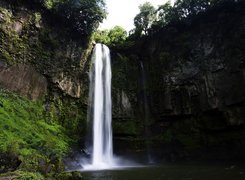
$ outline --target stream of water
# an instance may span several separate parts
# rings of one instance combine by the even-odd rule
[[[110,52],[108,47],[104,45],[100,44],[96,44],[93,52],[91,69],[90,70],[90,95],[89,100],[91,109],[89,116],[89,120],[92,120],[92,145],[91,143],[92,149],[92,162],[82,166],[86,169],[106,169],[111,167],[114,165],[113,152],[112,135],[111,118],[112,120],[111,113],[111,73]]]

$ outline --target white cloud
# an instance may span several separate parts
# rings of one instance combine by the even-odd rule
[[[100,29],[109,29],[117,25],[121,26],[128,31],[134,28],[133,21],[133,20],[137,13],[139,13],[139,8],[138,10],[139,5],[144,3],[145,2],[149,2],[155,6],[156,7],[159,5],[165,4],[167,1],[168,0],[105,0],[107,7],[108,15],[106,20],[100,25]],[[171,0],[172,2],[175,0]]]

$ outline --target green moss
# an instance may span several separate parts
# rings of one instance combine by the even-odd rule
[[[28,48],[28,44],[25,39],[21,38],[14,32],[9,31],[5,31],[2,29],[0,29],[0,44],[1,42],[0,49],[0,56],[9,64],[13,64],[19,62],[25,62],[26,60],[26,53]]]
[[[2,129],[0,136],[0,152],[7,153],[12,153],[17,154],[22,162],[21,168],[28,170],[38,170],[40,161],[44,161],[45,164],[54,163],[49,160],[51,158],[57,159],[65,154],[69,149],[68,147],[70,140],[65,134],[65,130],[59,125],[55,123],[51,123],[46,117],[44,113],[44,108],[40,102],[33,102],[25,98],[4,91],[0,91],[0,129]]]
[[[35,11],[34,16],[35,23],[39,23],[41,21],[42,17],[41,13],[37,12],[36,13]]]
[[[58,39],[55,38],[50,35],[51,33],[52,35],[52,33],[51,29],[47,28],[43,29],[42,28],[39,35],[39,39],[42,44],[40,45],[45,45],[44,47],[48,50],[50,50],[51,48],[51,50],[59,47],[60,43],[58,40]]]
[[[82,103],[77,99],[69,99],[58,97],[54,97],[49,100],[49,113],[48,115],[51,120],[60,124],[66,129],[68,134],[73,137],[73,139],[79,140],[82,136],[85,136],[86,128],[87,120],[86,122],[87,117],[86,112],[86,107],[83,107]]]
[[[12,15],[12,13],[6,9],[2,7],[0,7],[0,12],[3,16],[4,17],[0,25],[0,27],[6,26],[4,25],[6,24],[10,24]]]
[[[187,120],[178,121],[174,123],[166,130],[160,135],[154,138],[159,142],[160,141],[164,143],[177,143],[182,146],[185,152],[190,153],[194,151],[199,150],[205,147],[207,148],[218,147],[216,146],[222,147],[237,148],[237,149],[245,147],[245,133],[242,129],[240,130],[233,130],[227,131],[221,130],[213,130],[207,129],[206,124],[201,121],[197,119],[185,119]],[[214,122],[209,122],[212,123]]]
[[[5,49],[0,49],[1,55],[0,53],[1,59],[6,60],[4,61],[10,64],[15,61],[13,60],[12,56],[8,53],[10,52],[3,50]]]
[[[203,134],[199,129],[196,120],[192,119],[190,119],[186,120],[178,121],[174,123],[161,135],[156,138],[156,139],[160,140],[165,143],[168,143],[177,142],[183,146],[183,148],[187,151],[191,151],[200,148],[203,144],[202,140],[203,136]]]
[[[0,180],[2,176],[2,178],[3,178],[15,180],[44,180],[44,177],[39,173],[28,172],[20,171],[14,171],[16,172],[12,172],[3,174],[0,175]]]
[[[132,136],[137,135],[141,133],[143,129],[143,127],[138,124],[137,124],[135,120],[131,120],[129,121],[113,121],[113,131],[117,134],[121,134],[134,135]]]

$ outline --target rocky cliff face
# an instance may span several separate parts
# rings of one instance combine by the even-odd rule
[[[158,35],[151,37],[152,41],[148,39],[150,50],[149,54],[144,54],[142,58],[151,66],[156,67],[157,71],[150,71],[150,77],[161,83],[161,89],[159,93],[151,90],[151,94],[158,96],[160,98],[152,98],[152,104],[159,106],[154,106],[154,112],[158,117],[196,114],[199,112],[206,112],[216,110],[224,113],[224,117],[229,125],[238,125],[244,123],[242,111],[243,110],[229,107],[238,105],[241,109],[240,103],[244,102],[244,91],[245,87],[244,74],[244,39],[245,19],[244,14],[240,12],[240,8],[231,7],[230,12],[220,12],[220,14],[214,14],[214,11],[200,17],[189,25],[184,24],[176,28],[169,31],[161,31]],[[150,81],[150,87],[155,85]],[[162,68],[157,68],[160,64]]]
[[[42,98],[47,92],[47,80],[33,68],[30,66],[21,64],[19,65],[15,65],[8,67],[0,67],[0,87],[2,87],[6,89],[11,90],[20,94],[23,95],[27,96],[32,99],[35,100]]]
[[[0,88],[16,92],[35,100],[42,100],[51,119],[59,122],[72,131],[73,134],[80,133],[85,129],[77,127],[83,124],[85,119],[87,91],[88,87],[86,67],[88,57],[92,48],[88,39],[75,39],[71,37],[66,29],[62,27],[62,24],[57,23],[54,16],[42,9],[31,5],[22,5],[15,6],[5,1],[0,1]]]
[[[129,63],[135,63],[134,67],[131,66],[127,67],[135,72],[124,76],[128,77],[123,81],[119,81],[125,84],[117,87],[127,87],[127,84],[135,85],[135,80],[140,86],[140,79],[133,76],[132,74],[137,74],[141,77],[140,66],[140,61],[143,62],[146,74],[145,75],[147,83],[147,101],[150,111],[150,119],[148,125],[141,121],[141,126],[147,126],[152,132],[151,139],[156,141],[154,149],[161,147],[159,154],[168,158],[170,154],[177,154],[178,157],[184,157],[189,156],[185,152],[192,152],[206,148],[206,155],[210,153],[214,156],[216,150],[223,151],[223,155],[219,153],[217,157],[223,157],[228,155],[228,158],[243,156],[240,150],[245,148],[244,136],[245,98],[245,72],[244,68],[245,46],[245,24],[244,3],[235,3],[228,7],[213,9],[193,19],[186,20],[178,24],[169,26],[154,34],[145,38],[137,47],[120,54],[115,54],[115,58],[119,62],[123,60],[122,56],[126,56]],[[134,111],[134,116],[130,116],[132,121],[146,111],[142,106],[144,101],[142,97],[143,86],[125,90]],[[131,70],[123,70],[125,74]]]
[[[245,74],[244,70],[245,24],[244,3],[235,4],[224,8],[211,10],[192,19],[187,19],[174,25],[169,26],[137,42],[135,46],[126,49],[112,50],[112,69],[113,77],[112,81],[113,109],[113,129],[115,140],[116,151],[127,149],[140,150],[144,149],[153,150],[158,157],[166,159],[187,158],[191,156],[210,155],[209,157],[228,157],[235,158],[244,157],[243,152],[245,148],[244,110],[245,100]],[[45,107],[47,114],[51,121],[57,121],[74,134],[79,136],[84,133],[86,114],[86,101],[88,85],[87,78],[88,57],[92,48],[87,40],[81,39],[72,39],[65,29],[54,20],[48,13],[25,6],[19,7],[12,6],[4,1],[0,1],[0,88],[6,89],[17,92],[34,100],[41,99]]]

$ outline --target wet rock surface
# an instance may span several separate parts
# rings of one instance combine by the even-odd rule
[[[7,153],[0,153],[0,173],[2,173],[14,171],[19,167],[21,163],[20,159],[16,155]]]
[[[240,149],[244,150],[245,96],[245,68],[244,64],[245,40],[245,24],[244,3],[239,3],[225,9],[215,9],[200,15],[194,19],[190,19],[182,22],[176,25],[171,25],[154,34],[147,37],[136,46],[125,51],[114,52],[115,63],[113,64],[116,69],[115,74],[121,75],[120,78],[116,78],[114,84],[115,88],[122,88],[128,97],[131,104],[132,116],[130,116],[130,122],[138,122],[134,119],[141,119],[140,125],[134,124],[135,129],[141,129],[136,137],[142,137],[142,144],[145,140],[145,129],[149,129],[151,144],[154,153],[163,158],[169,157],[169,159],[187,159],[195,156],[197,159],[203,152],[203,156],[215,158],[221,157],[224,159],[233,157],[237,159],[244,156]],[[145,115],[143,95],[143,88],[140,82],[140,62],[143,62],[145,69],[145,75],[147,83],[146,92],[147,99],[150,115],[147,123],[142,117]],[[128,64],[127,69],[122,65],[117,65],[126,61]],[[125,136],[131,128],[124,128]],[[115,113],[114,117],[116,121],[118,116]],[[128,117],[125,112],[123,117]]]

